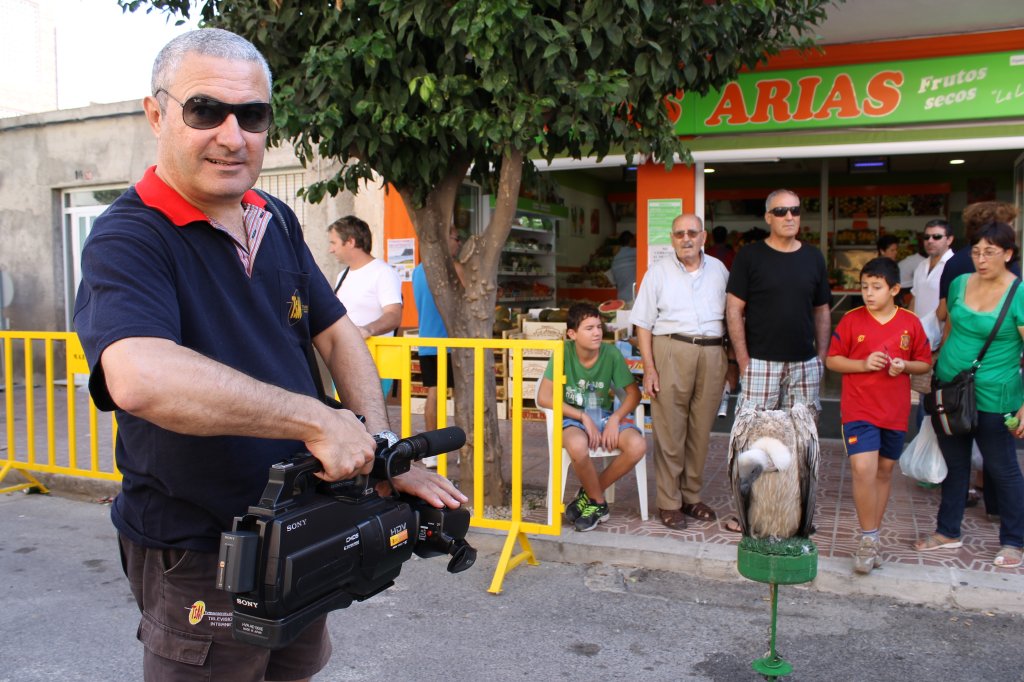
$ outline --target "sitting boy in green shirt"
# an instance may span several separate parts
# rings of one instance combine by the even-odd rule
[[[569,308],[564,356],[566,382],[564,388],[562,447],[569,453],[573,469],[582,486],[574,499],[566,508],[566,520],[573,523],[577,531],[590,531],[610,516],[605,497],[605,490],[630,471],[646,454],[646,438],[636,425],[623,422],[623,418],[631,414],[640,402],[641,394],[621,354],[614,346],[603,342],[603,324],[598,309],[590,304],[576,304]],[[553,367],[550,361],[538,388],[537,405],[551,409],[553,402]],[[591,460],[589,450],[601,448],[621,451],[599,475]],[[625,390],[625,397],[616,410],[612,411],[614,403],[613,386]]]

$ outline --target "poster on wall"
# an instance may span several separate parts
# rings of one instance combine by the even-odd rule
[[[648,199],[647,210],[648,268],[654,263],[662,258],[673,254],[673,248],[671,242],[671,229],[673,220],[683,212],[683,204],[682,199]]]
[[[403,239],[387,239],[387,261],[390,266],[394,268],[402,282],[410,282],[415,263],[415,238],[405,238]]]

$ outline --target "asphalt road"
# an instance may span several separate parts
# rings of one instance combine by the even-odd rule
[[[769,614],[768,587],[746,581],[716,582],[675,573],[543,561],[538,567],[520,566],[507,577],[502,595],[487,594],[497,557],[481,554],[476,566],[461,575],[447,575],[443,559],[408,561],[396,586],[375,598],[330,615],[336,655],[317,681],[410,680],[677,680],[737,681],[762,679],[750,670],[750,661],[766,653]],[[107,506],[62,497],[15,494],[0,496],[0,578],[4,618],[0,619],[0,681],[140,680],[141,645],[134,638],[139,616],[121,571]],[[1023,680],[1024,668],[1020,656],[1024,617],[929,609],[868,597],[841,597],[798,587],[781,587],[780,592],[778,649],[795,668],[791,680]]]

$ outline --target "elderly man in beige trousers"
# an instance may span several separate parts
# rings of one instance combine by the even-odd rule
[[[686,516],[706,521],[716,520],[716,512],[701,500],[704,470],[711,430],[722,394],[727,366],[725,330],[725,307],[728,272],[723,262],[701,251],[707,237],[702,220],[694,214],[682,214],[673,221],[671,238],[674,254],[653,264],[643,279],[630,318],[635,327],[644,369],[644,390],[651,398],[658,518],[669,529],[684,529],[687,525]]]

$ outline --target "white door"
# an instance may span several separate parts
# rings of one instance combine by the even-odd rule
[[[72,319],[78,287],[82,279],[81,264],[82,249],[96,219],[127,187],[67,190],[62,195],[63,217],[63,231],[65,274],[65,317],[66,329],[72,330]]]

